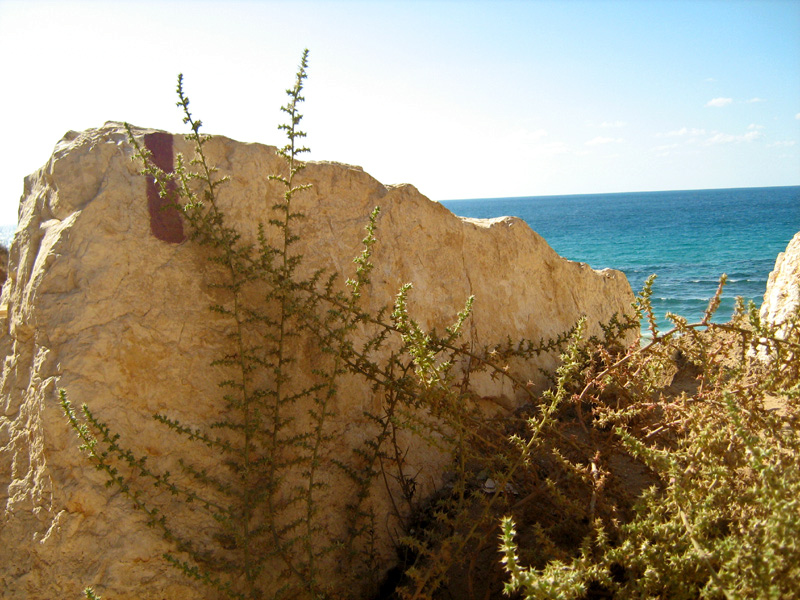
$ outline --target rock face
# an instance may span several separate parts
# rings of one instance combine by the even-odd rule
[[[764,298],[760,313],[761,321],[776,325],[782,324],[797,313],[800,308],[800,232],[793,236],[785,251],[779,254],[776,261],[774,270],[770,273]]]
[[[1,296],[7,312],[0,334],[0,351],[5,356],[0,391],[0,598],[76,598],[88,584],[112,600],[210,597],[159,558],[168,546],[118,492],[104,487],[105,478],[88,464],[58,404],[58,388],[65,388],[74,404],[86,403],[137,451],[172,464],[181,452],[195,452],[192,445],[170,434],[150,416],[159,411],[193,426],[219,419],[220,369],[209,365],[224,351],[229,324],[207,308],[216,300],[204,277],[209,265],[196,243],[187,241],[183,222],[165,215],[141,174],[123,128],[115,122],[98,129],[66,134],[47,164],[26,179],[18,230],[11,248],[9,277]],[[633,296],[622,272],[596,270],[561,258],[520,219],[467,220],[458,218],[408,185],[384,186],[358,168],[332,163],[310,163],[303,174],[314,187],[298,196],[295,207],[308,215],[297,247],[308,271],[323,268],[351,276],[370,211],[380,205],[372,287],[366,302],[374,309],[392,302],[402,283],[414,282],[409,310],[424,327],[443,330],[471,294],[477,298],[466,336],[480,345],[520,337],[536,340],[558,335],[586,314],[590,333],[599,333],[598,323],[629,309]],[[274,148],[216,137],[205,146],[210,159],[231,181],[220,190],[220,202],[245,239],[255,239],[257,221],[267,221],[278,188],[266,178],[282,164]],[[368,385],[353,378],[341,383],[329,457],[347,457],[363,439],[364,411],[380,403]],[[429,491],[439,486],[445,457],[425,445],[407,442],[408,462],[420,475],[420,486]],[[392,565],[390,501],[385,489],[375,489],[372,500],[378,519],[376,530],[378,570]],[[183,136],[136,129],[137,138],[149,135],[155,158],[169,167],[176,153],[193,154]],[[340,470],[322,471],[331,486],[326,508],[333,528],[347,510]],[[512,409],[519,400],[510,386],[485,380],[481,393],[501,398]],[[538,368],[553,369],[555,357],[543,355],[520,375],[542,385]],[[306,343],[306,368],[320,360],[312,343]],[[215,457],[199,452],[195,458],[213,470]]]

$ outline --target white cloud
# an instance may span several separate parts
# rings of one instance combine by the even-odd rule
[[[603,145],[613,143],[620,143],[624,141],[622,138],[618,138],[604,137],[598,136],[584,143],[586,146],[590,146]]]
[[[764,129],[764,126],[762,125],[754,124],[750,124],[747,129],[752,131],[755,130],[760,130]]]
[[[759,97],[755,97],[745,101],[748,103],[756,103],[765,102],[766,100]]]
[[[715,98],[709,101],[705,106],[708,107],[723,107],[732,103],[734,101],[730,98],[718,97],[720,98]]]
[[[682,127],[681,129],[672,131],[662,134],[657,134],[657,137],[678,137],[687,136],[694,137],[707,134],[705,133],[707,132],[703,129]]]
[[[742,136],[742,141],[750,142],[750,141],[761,138],[762,136],[761,132],[757,129],[751,130],[747,133]]]
[[[795,115],[795,119],[800,120],[800,112]]]
[[[708,82],[712,83],[717,81],[717,79],[713,78],[706,78],[705,81]]]
[[[708,145],[714,145],[721,144],[734,143],[741,140],[737,139],[741,136],[737,136],[730,134],[717,133],[704,142]]]
[[[768,145],[770,147],[791,147],[796,145],[796,141],[792,140],[787,140],[785,141],[777,141],[773,143]]]
[[[704,144],[709,145],[730,144],[732,143],[751,142],[763,136],[758,125],[753,128],[752,127],[748,127],[748,132],[741,135],[727,134],[719,132],[715,132],[712,136],[705,140]]]
[[[599,127],[604,128],[618,128],[626,126],[628,124],[625,122],[621,121],[617,120],[619,121],[608,122],[608,121],[600,123]]]

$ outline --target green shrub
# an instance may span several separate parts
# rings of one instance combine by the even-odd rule
[[[577,383],[581,391],[574,400],[590,406],[591,428],[606,433],[607,439],[596,447],[601,478],[612,473],[602,460],[620,450],[647,468],[652,483],[637,498],[631,515],[625,520],[595,518],[579,550],[562,562],[549,562],[544,568],[522,567],[519,557],[524,551],[515,541],[514,517],[504,518],[501,550],[509,579],[507,591],[521,591],[525,598],[581,598],[594,589],[614,598],[792,598],[800,587],[800,438],[798,434],[800,383],[797,351],[800,346],[800,318],[778,327],[761,324],[754,306],[746,310],[740,301],[730,324],[712,325],[709,320],[718,303],[724,280],[703,321],[693,324],[673,315],[674,329],[663,335],[654,328],[650,344],[589,367]],[[691,375],[687,386],[675,386],[675,378]],[[641,305],[647,315],[652,315],[646,293]],[[590,456],[573,464],[577,470],[586,465]]]

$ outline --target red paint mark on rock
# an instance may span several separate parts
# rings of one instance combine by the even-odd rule
[[[159,187],[153,177],[147,176],[147,196],[151,231],[157,239],[171,243],[181,243],[186,239],[183,230],[183,222],[179,211],[175,206],[177,199],[177,187],[174,181],[169,182],[166,189],[167,193],[165,197],[159,196]],[[169,173],[173,172],[173,138],[171,134],[162,132],[155,132],[144,135],[145,147],[151,152],[153,163],[163,171]]]

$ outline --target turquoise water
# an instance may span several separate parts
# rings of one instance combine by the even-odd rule
[[[563,257],[587,263],[597,269],[609,267],[624,271],[636,292],[651,273],[658,276],[654,286],[653,305],[662,328],[668,326],[664,314],[671,312],[699,321],[715,291],[721,274],[729,275],[722,304],[715,318],[717,322],[729,320],[737,295],[761,304],[768,276],[777,256],[800,229],[800,186],[788,187],[756,188],[484,199],[442,201],[443,205],[459,216],[483,218],[511,215],[521,217]]]

